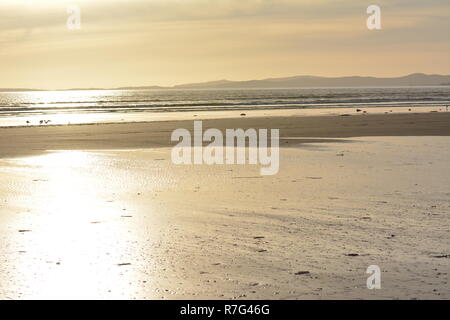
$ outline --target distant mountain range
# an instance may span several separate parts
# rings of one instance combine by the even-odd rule
[[[175,86],[174,88],[184,89],[223,88],[288,88],[311,87],[354,87],[407,86],[431,86],[448,85],[450,82],[450,75],[429,75],[417,73],[401,77],[389,78],[363,77],[356,76],[342,77],[329,77],[307,76],[299,76],[280,78],[272,78],[261,80],[239,81],[233,81],[223,80],[210,82],[187,84]]]
[[[136,86],[113,88],[108,90],[157,89],[239,89],[262,88],[291,88],[314,87],[384,87],[407,86],[437,86],[450,85],[450,75],[429,75],[421,73],[416,73],[401,77],[384,78],[355,76],[341,77],[298,76],[279,78],[271,78],[259,80],[237,81],[222,80],[207,82],[196,83],[177,85],[171,87],[153,86]],[[19,89],[0,89],[0,92],[13,91],[29,91],[33,90],[40,91],[35,89]],[[105,88],[75,88],[70,90],[105,90]]]

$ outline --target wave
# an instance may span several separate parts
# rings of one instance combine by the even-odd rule
[[[187,91],[169,91],[156,93],[147,91],[125,92],[114,92],[106,91],[101,94],[95,91],[95,95],[83,92],[64,92],[54,96],[44,93],[21,93],[4,95],[0,94],[0,116],[11,115],[65,113],[71,113],[140,112],[144,111],[157,112],[227,110],[240,110],[293,109],[316,108],[362,106],[394,106],[415,105],[419,106],[430,105],[450,105],[450,88],[442,88],[366,88],[306,89],[260,90],[236,90],[214,91],[205,90]]]

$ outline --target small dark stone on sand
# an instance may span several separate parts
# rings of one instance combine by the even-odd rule
[[[441,255],[431,256],[434,258],[450,258],[450,254],[448,255]]]

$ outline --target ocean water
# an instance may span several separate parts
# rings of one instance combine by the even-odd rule
[[[336,108],[359,107],[441,106],[450,105],[450,86],[445,86],[433,87],[366,88],[309,88],[287,89],[234,89],[212,90],[176,90],[172,89],[152,90],[97,90],[61,91],[5,92],[0,92],[0,125],[3,125],[2,119],[19,118],[23,120],[31,116],[41,116],[79,114],[110,114],[122,113],[204,111],[247,110]]]

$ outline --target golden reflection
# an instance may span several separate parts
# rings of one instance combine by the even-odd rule
[[[29,125],[75,124],[99,122],[110,117],[108,114],[103,114],[97,110],[95,114],[92,111],[99,107],[97,102],[103,99],[106,92],[108,96],[120,95],[120,92],[116,92],[93,90],[72,90],[68,91],[50,91],[28,92],[22,94],[24,101],[24,105],[32,101],[37,104],[32,107],[37,109],[39,114],[29,114],[25,116],[25,122],[22,118],[20,125],[24,125],[24,122]],[[90,112],[86,112],[88,107]]]
[[[125,225],[120,218],[120,208],[107,200],[111,196],[107,171],[102,166],[98,156],[93,153],[70,151],[72,152],[57,152],[19,160],[24,170],[31,170],[34,178],[33,183],[28,191],[33,204],[25,228],[32,231],[17,235],[16,243],[20,244],[24,251],[20,259],[18,274],[26,284],[27,292],[22,294],[22,298],[41,299],[54,298],[58,299],[81,298],[129,298],[130,267],[119,265],[130,262],[124,258],[127,245],[131,240]]]

